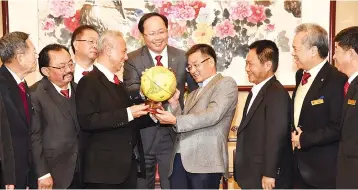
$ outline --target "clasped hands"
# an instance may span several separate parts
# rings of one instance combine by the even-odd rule
[[[296,127],[296,130],[291,133],[291,138],[293,149],[295,149],[293,148],[301,149],[300,138],[301,135],[303,131],[302,131],[300,127]]]

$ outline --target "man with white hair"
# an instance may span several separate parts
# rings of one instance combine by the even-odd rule
[[[148,114],[145,110],[149,107],[145,105],[134,105],[134,96],[128,96],[123,85],[116,74],[123,67],[123,63],[127,60],[126,45],[121,33],[118,31],[105,31],[98,41],[98,55],[96,66],[92,72],[82,78],[77,87],[76,100],[78,119],[81,128],[86,135],[85,142],[81,142],[84,146],[83,156],[83,180],[87,188],[102,189],[118,189],[122,188],[129,189],[136,188],[137,180],[137,160],[140,160],[141,171],[145,171],[144,160],[138,159],[139,155],[143,154],[139,132],[139,127],[147,125],[151,121],[150,117],[140,117]]]

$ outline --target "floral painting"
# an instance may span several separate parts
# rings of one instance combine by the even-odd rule
[[[288,85],[294,84],[294,73],[297,68],[292,63],[290,54],[294,28],[301,23],[301,1],[281,0],[245,0],[239,1],[231,0],[132,0],[39,0],[39,31],[40,48],[49,43],[60,43],[69,46],[71,35],[75,28],[82,24],[93,24],[101,31],[108,29],[120,30],[124,35],[129,51],[133,51],[143,45],[142,37],[137,28],[137,24],[141,16],[148,12],[157,12],[166,16],[169,21],[169,44],[179,48],[185,50],[198,43],[211,44],[216,51],[218,58],[217,68],[219,72],[233,77],[240,86],[249,85],[245,71],[245,58],[248,51],[248,46],[253,42],[260,39],[269,39],[275,41],[280,51],[280,63],[277,75],[283,84]]]

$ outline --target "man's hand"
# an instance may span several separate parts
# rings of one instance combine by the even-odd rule
[[[272,178],[264,176],[262,178],[262,188],[265,190],[270,190],[274,188],[275,188],[275,178]]]
[[[15,188],[15,186],[13,185],[5,185],[6,190],[14,190]]]
[[[295,132],[294,130],[291,134],[291,139],[293,146],[299,148],[297,149],[301,149],[300,140],[300,135],[301,135],[303,131],[302,132],[301,128],[297,127]]]
[[[171,106],[174,110],[179,104],[179,100],[180,92],[177,88],[174,94],[168,101],[168,102]]]
[[[51,176],[41,179],[38,180],[38,188],[39,190],[46,189],[52,189],[53,185],[53,180]]]
[[[171,113],[170,112],[158,109],[157,110],[158,114],[153,115],[158,119],[158,121],[162,124],[170,124],[175,125],[176,123],[176,117]]]
[[[129,108],[133,116],[133,118],[137,118],[141,116],[149,114],[147,113],[149,112],[145,110],[149,108],[149,105],[141,104],[139,105],[134,105],[130,107]]]

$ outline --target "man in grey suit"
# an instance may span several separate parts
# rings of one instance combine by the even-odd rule
[[[70,81],[73,81],[74,64],[69,53],[67,48],[58,44],[51,44],[42,49],[39,55],[39,63],[40,73],[44,76],[43,79],[36,83],[30,88],[32,101],[34,109],[34,113],[32,117],[31,135],[33,160],[38,180],[39,189],[46,189],[53,188],[57,189],[78,188],[82,188],[79,171],[79,153],[78,139],[80,132],[80,128],[77,119],[75,100],[75,83]]]
[[[141,18],[138,24],[138,29],[143,35],[146,45],[133,52],[129,53],[127,64],[124,64],[124,72],[123,77],[126,88],[130,92],[138,93],[140,89],[140,81],[143,71],[154,66],[163,66],[172,69],[175,73],[177,81],[177,87],[181,92],[179,100],[182,107],[184,106],[183,100],[185,88],[185,83],[187,83],[190,91],[196,89],[197,85],[192,78],[189,73],[185,72],[187,62],[184,51],[178,49],[167,45],[168,41],[168,21],[166,17],[157,13],[148,13]],[[173,146],[175,138],[175,132],[171,129],[158,124],[157,126],[145,128],[141,130],[141,135],[145,157],[146,169],[146,180],[140,179],[138,181],[138,188],[147,189],[154,189],[156,166],[158,164],[161,188],[168,189],[169,187],[168,175],[169,169],[169,161],[173,150]],[[164,103],[164,107],[166,107],[167,103]]]
[[[179,101],[179,91],[169,100],[171,112],[167,111],[158,110],[159,114],[155,115],[161,124],[171,124],[175,126],[173,128],[178,134],[171,160],[170,181],[171,188],[178,189],[219,189],[221,178],[223,174],[227,178],[228,170],[228,150],[227,139],[232,120],[236,109],[238,94],[236,82],[230,77],[226,77],[216,73],[216,55],[214,49],[210,46],[206,44],[198,44],[189,49],[187,53],[188,59],[188,65],[187,70],[199,84],[200,88],[192,92],[188,96],[183,110],[181,109]]]

